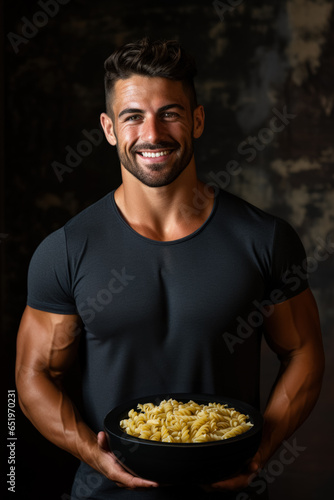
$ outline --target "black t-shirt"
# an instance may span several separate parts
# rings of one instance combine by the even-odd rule
[[[264,306],[284,301],[307,289],[306,273],[299,272],[305,265],[305,253],[299,238],[291,226],[281,219],[268,214],[227,192],[218,191],[210,217],[197,231],[181,239],[163,242],[149,239],[139,234],[128,225],[119,213],[112,192],[73,218],[62,228],[48,236],[37,249],[30,263],[28,285],[28,305],[39,310],[64,314],[80,314],[85,328],[81,335],[81,350],[83,418],[94,431],[102,430],[104,417],[111,408],[128,399],[149,394],[179,392],[209,393],[243,400],[255,406],[259,404],[260,345],[264,315],[268,313]]]

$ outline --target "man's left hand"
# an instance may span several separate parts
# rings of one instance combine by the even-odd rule
[[[242,490],[248,487],[257,474],[261,468],[261,464],[260,453],[258,452],[242,471],[241,471],[236,475],[220,481],[202,487],[207,491],[235,491]]]

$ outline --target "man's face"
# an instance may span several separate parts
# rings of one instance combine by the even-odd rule
[[[109,136],[104,125],[107,138],[111,144],[116,145],[121,164],[129,172],[145,185],[152,187],[158,187],[167,185],[173,182],[189,164],[193,157],[193,137],[200,137],[202,130],[198,134],[198,107],[192,114],[189,98],[185,92],[181,82],[162,78],[135,75],[125,80],[118,80],[115,85],[112,105],[114,118],[110,125]]]

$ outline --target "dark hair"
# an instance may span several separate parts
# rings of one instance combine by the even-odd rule
[[[197,105],[197,99],[194,84],[194,78],[197,73],[196,65],[195,61],[191,55],[187,54],[178,42],[173,40],[165,41],[151,41],[146,37],[138,41],[126,44],[121,47],[110,56],[106,60],[104,64],[105,72],[105,90],[106,106],[107,112],[112,112],[110,103],[114,87],[117,80],[130,78],[133,74],[152,77],[160,77],[182,82],[186,91],[189,95],[192,111]]]

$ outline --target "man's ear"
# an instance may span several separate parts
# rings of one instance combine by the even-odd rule
[[[204,128],[205,117],[204,108],[202,105],[198,105],[193,112],[193,124],[194,122],[193,129],[193,137],[197,139],[198,138],[202,135]]]
[[[108,142],[113,146],[117,145],[117,141],[116,136],[114,130],[114,125],[112,120],[106,113],[102,113],[100,116],[100,122],[102,127],[104,131],[105,136]]]

